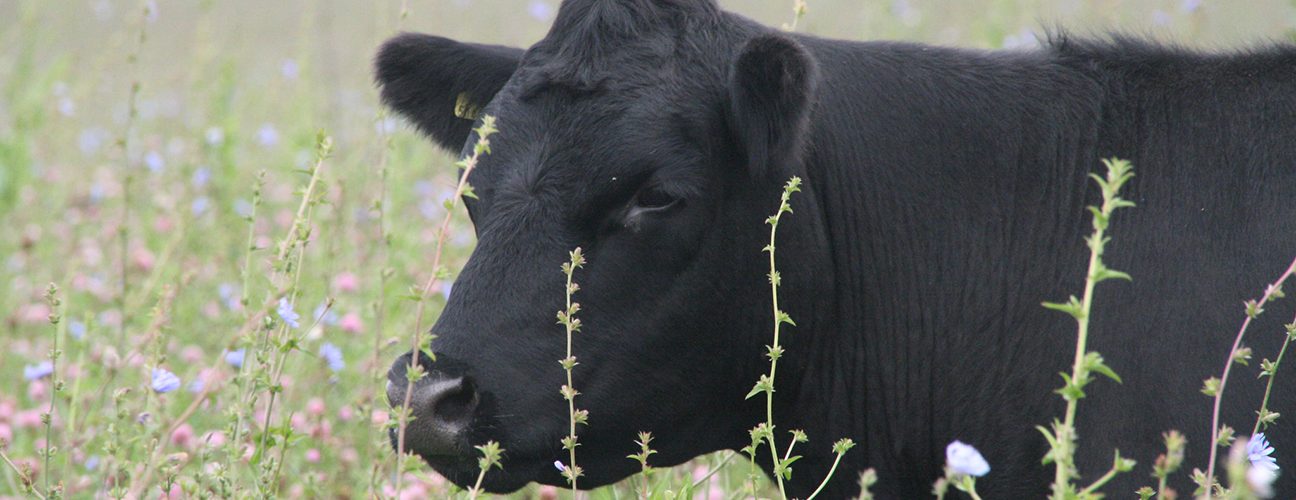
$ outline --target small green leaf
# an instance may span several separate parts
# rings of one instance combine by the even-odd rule
[[[1245,302],[1246,315],[1253,319],[1259,315],[1264,311],[1259,302],[1253,299]]]
[[[783,474],[785,480],[790,480],[792,476],[792,469],[790,465],[800,459],[803,456],[797,455],[781,461],[781,466]]]
[[[1095,271],[1093,279],[1096,283],[1110,279],[1122,279],[1128,281],[1133,281],[1130,275],[1126,273],[1108,268],[1105,266],[1100,264],[1098,268]]]
[[[1277,367],[1276,363],[1266,358],[1262,360],[1261,365],[1261,371],[1257,378],[1262,378],[1267,376],[1272,377],[1276,371]]]
[[[767,392],[773,392],[772,384],[769,381],[768,375],[761,375],[761,377],[744,399],[750,399],[759,394]]]
[[[1235,437],[1235,432],[1233,428],[1223,424],[1219,429],[1218,438],[1216,442],[1217,446],[1226,447],[1234,441]]]
[[[1266,408],[1265,408],[1257,412],[1258,420],[1262,426],[1266,428],[1275,423],[1280,416],[1280,413],[1272,411]]]
[[[1132,470],[1137,463],[1136,461],[1128,458],[1121,457],[1118,448],[1115,452],[1115,456],[1113,465],[1113,469],[1118,473],[1123,473]]]
[[[1106,376],[1118,383],[1123,383],[1121,377],[1105,364],[1104,360],[1099,353],[1092,351],[1086,354],[1084,362],[1087,370],[1096,372]]]
[[[1245,366],[1249,365],[1249,361],[1252,356],[1252,349],[1248,347],[1238,347],[1240,348],[1233,352],[1232,358],[1232,362]]]
[[[1054,310],[1066,313],[1077,319],[1081,319],[1084,315],[1082,306],[1078,299],[1073,294],[1066,304],[1060,303],[1046,302],[1042,303],[1042,306],[1048,309]]]
[[[1206,395],[1214,398],[1219,392],[1221,381],[1218,377],[1212,377],[1205,380],[1201,392]]]
[[[1062,395],[1065,400],[1072,401],[1082,399],[1086,396],[1083,390],[1084,381],[1077,382],[1072,380],[1071,375],[1064,373],[1060,373],[1065,382],[1064,386],[1054,391],[1056,393]]]

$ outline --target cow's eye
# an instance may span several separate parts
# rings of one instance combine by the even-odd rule
[[[680,202],[679,198],[656,187],[649,186],[640,190],[635,199],[634,204],[635,211],[658,211],[665,210],[674,206]]]

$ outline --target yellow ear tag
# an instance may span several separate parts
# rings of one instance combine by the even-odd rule
[[[457,95],[454,112],[455,116],[467,120],[476,120],[480,114],[481,108],[471,103],[470,96],[465,92]]]

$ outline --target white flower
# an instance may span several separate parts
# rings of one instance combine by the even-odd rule
[[[947,446],[946,451],[947,465],[953,473],[978,477],[985,476],[990,470],[990,466],[978,450],[972,446],[957,440]]]
[[[223,143],[225,138],[223,129],[219,127],[214,126],[208,128],[205,133],[205,138],[207,143],[212,146],[217,146]]]
[[[1247,469],[1246,480],[1253,493],[1262,498],[1273,498],[1272,483],[1277,479],[1277,472],[1261,467],[1253,466]]]

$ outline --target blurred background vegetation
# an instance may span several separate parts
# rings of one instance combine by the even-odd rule
[[[285,455],[283,495],[369,496],[390,486],[392,457],[383,437],[382,375],[413,329],[413,304],[399,297],[428,276],[434,233],[454,184],[452,159],[379,110],[370,61],[379,42],[399,30],[428,32],[463,40],[524,46],[541,39],[557,10],[557,0],[410,0],[403,20],[400,1],[252,0],[0,0],[0,252],[0,379],[14,382],[0,384],[0,441],[12,441],[5,451],[39,478],[48,472],[36,457],[45,432],[32,417],[47,407],[52,389],[44,377],[24,377],[24,369],[40,363],[60,330],[68,341],[57,377],[73,386],[55,403],[54,442],[64,451],[49,469],[71,492],[85,496],[136,472],[159,425],[180,413],[192,396],[181,391],[147,403],[148,367],[165,364],[185,381],[219,382],[212,371],[247,315],[235,300],[242,292],[252,188],[257,172],[266,171],[265,202],[253,227],[254,243],[263,250],[280,241],[291,223],[319,129],[334,137],[335,155],[324,164],[324,201],[317,209],[297,291],[297,310],[305,317],[330,297],[336,316],[311,329],[286,366],[282,409],[305,417],[292,425],[301,436]],[[1125,32],[1202,48],[1236,48],[1292,37],[1296,8],[1285,0],[962,0],[810,0],[799,31],[847,39],[897,39],[982,48],[1028,48],[1045,29],[1061,28],[1080,34]],[[161,436],[167,451],[187,452],[175,469],[181,490],[192,493],[216,481],[197,459],[206,438],[229,427],[231,398],[219,392],[190,423],[189,436]],[[723,0],[723,6],[776,27],[792,20],[792,0]],[[247,292],[255,304],[270,291],[271,251],[254,251]],[[107,424],[127,426],[132,419],[118,471],[101,464]],[[453,270],[465,259],[474,242],[465,216],[456,216],[447,253]],[[145,350],[155,305],[167,289],[175,295],[154,354],[131,357]],[[42,293],[51,281],[61,287],[67,321],[51,328]],[[325,342],[340,347],[347,365],[336,372],[314,355]],[[445,487],[413,460],[412,483],[423,489]],[[0,496],[17,493],[17,474],[0,467]],[[680,469],[677,474],[704,474],[714,458]],[[107,394],[122,388],[136,388],[115,407]],[[255,470],[230,473],[245,485]],[[136,113],[128,103],[138,82]],[[137,417],[151,408],[152,420]]]

